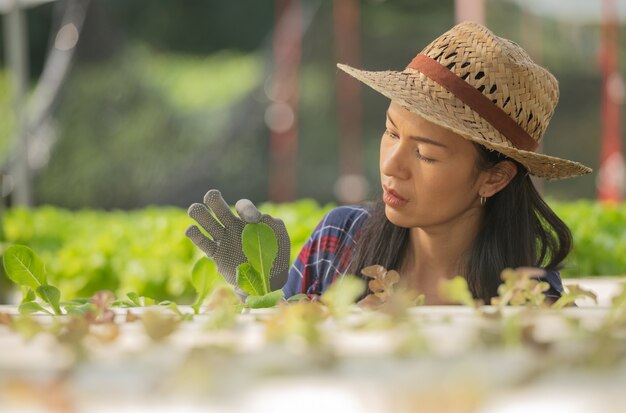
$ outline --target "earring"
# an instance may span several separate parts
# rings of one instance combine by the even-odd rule
[[[480,204],[483,208],[485,206],[486,202],[486,197],[481,196],[480,199]]]

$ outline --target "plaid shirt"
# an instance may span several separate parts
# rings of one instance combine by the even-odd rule
[[[369,215],[367,208],[360,206],[342,206],[329,211],[317,226],[299,254],[289,272],[288,279],[283,289],[286,298],[298,294],[303,293],[310,296],[322,294],[338,276],[345,274],[351,262],[352,254],[357,244],[360,229]],[[561,296],[563,288],[559,273],[555,271],[548,271],[539,279],[548,283],[551,287],[546,293],[547,297],[557,298]],[[337,251],[342,252],[338,257]]]

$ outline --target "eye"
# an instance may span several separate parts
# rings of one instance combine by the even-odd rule
[[[424,161],[428,163],[432,163],[436,162],[436,160],[429,158],[425,157],[418,151],[416,151],[416,157],[420,160]]]
[[[393,132],[389,129],[387,128],[384,133],[386,135],[392,138],[393,139],[399,139],[399,136]]]

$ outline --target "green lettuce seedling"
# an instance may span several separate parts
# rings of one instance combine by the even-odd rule
[[[267,225],[263,223],[258,223],[254,224],[247,224],[242,233],[242,245],[243,251],[249,261],[238,266],[236,277],[237,285],[245,292],[250,295],[246,298],[245,304],[251,308],[265,308],[275,306],[284,296],[283,290],[271,291],[270,286],[270,272],[274,261],[278,252],[278,245],[276,237],[273,230]]]
[[[192,285],[196,291],[197,297],[195,301],[192,305],[195,314],[198,314],[200,307],[211,293],[221,286],[227,286],[229,285],[217,270],[215,262],[205,257],[203,257],[195,263],[192,273],[192,277],[191,281]]]
[[[491,304],[497,306],[502,307],[510,305],[515,306],[545,307],[545,293],[549,288],[549,284],[544,281],[539,281],[538,278],[544,274],[544,270],[530,267],[521,267],[516,269],[506,268],[501,273],[501,278],[503,282],[498,286],[498,296],[491,299]]]
[[[445,280],[441,280],[438,286],[440,296],[450,304],[458,304],[473,307],[477,305],[470,290],[466,279],[461,276],[456,276],[451,279]]]
[[[276,237],[273,231],[268,225],[261,223],[255,224],[247,224],[242,233],[242,247],[251,268],[255,271],[259,273],[260,277],[256,280],[261,287],[261,291],[265,294],[270,293],[270,272],[275,258],[278,252],[278,245]]]
[[[150,297],[143,296],[139,296],[136,292],[129,292],[125,295],[129,300],[121,299],[116,300],[110,305],[113,307],[140,307],[151,306],[156,304],[156,300]]]
[[[261,296],[251,295],[246,298],[246,305],[252,308],[267,308],[274,307],[284,296],[284,292],[281,290],[277,290]]]
[[[598,303],[596,294],[591,291],[581,288],[578,284],[573,284],[566,287],[566,291],[562,293],[561,297],[552,305],[552,308],[558,309],[575,304],[575,301],[581,298],[587,297],[594,301],[597,306]]]
[[[333,282],[329,288],[323,293],[320,299],[329,309],[332,315],[337,318],[342,318],[348,315],[350,308],[356,301],[366,290],[367,286],[364,280],[353,275],[344,275]]]
[[[55,287],[48,284],[46,275],[45,266],[43,262],[31,248],[21,245],[13,245],[6,250],[3,256],[3,265],[8,278],[21,287],[23,292],[23,299],[19,309],[24,313],[30,313],[38,311],[49,312],[34,301],[36,299],[35,294],[39,297],[52,308],[55,314],[62,314],[59,303],[60,299],[60,291]]]

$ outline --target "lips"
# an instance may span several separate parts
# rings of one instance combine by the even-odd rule
[[[392,207],[402,207],[408,203],[408,199],[405,198],[392,189],[389,188],[385,185],[383,185],[384,192],[383,197],[383,201],[388,205]]]

